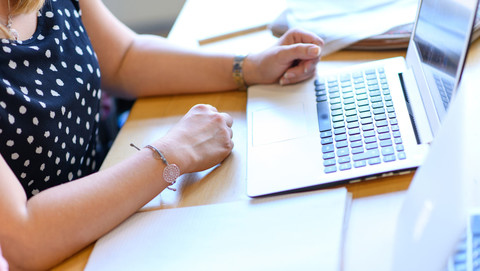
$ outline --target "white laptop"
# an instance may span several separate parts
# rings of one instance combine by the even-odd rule
[[[248,91],[247,110],[248,137],[247,158],[247,194],[252,197],[289,191],[323,187],[348,182],[354,182],[379,176],[405,172],[420,165],[428,151],[428,147],[438,130],[457,87],[460,79],[469,45],[478,2],[477,0],[422,0],[419,6],[415,26],[407,52],[406,59],[400,57],[361,64],[329,72],[319,72],[318,78],[292,86],[260,85],[250,87]]]
[[[475,232],[479,233],[480,227],[472,228],[472,224],[468,224],[471,211],[480,208],[480,172],[477,168],[480,164],[480,126],[476,125],[480,114],[480,94],[478,90],[478,75],[470,72],[465,79],[439,133],[435,138],[424,162],[418,169],[410,186],[398,217],[393,257],[392,270],[409,270],[436,271],[447,270],[448,259],[453,255],[454,260],[450,262],[450,270],[478,270],[478,265],[476,269],[468,269],[468,253],[455,255],[456,249],[471,251],[475,248],[458,246],[470,225],[467,236],[471,236]],[[480,244],[476,240],[476,249],[479,252]]]

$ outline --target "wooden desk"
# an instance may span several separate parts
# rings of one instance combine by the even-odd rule
[[[132,142],[143,145],[162,135],[194,105],[200,103],[212,104],[221,111],[227,112],[233,116],[234,120],[233,128],[235,145],[232,155],[220,166],[212,170],[183,176],[177,185],[178,192],[165,190],[155,202],[157,208],[171,208],[218,203],[248,199],[245,193],[246,137],[246,93],[234,91],[214,94],[188,95],[179,95],[145,99],[140,99],[135,103],[127,122],[120,132],[102,167],[106,168],[124,159],[136,151],[128,146]],[[353,195],[353,199],[345,242],[343,266],[343,270],[389,270],[395,223],[405,192],[409,185],[414,173],[405,175],[388,177],[366,182],[345,185]],[[209,10],[209,5],[198,11],[199,1],[189,0],[185,5],[170,35],[171,40],[184,46],[198,46],[196,39],[202,34],[189,31],[200,13],[205,17],[214,16],[217,11]],[[244,50],[261,50],[273,44],[276,39],[270,35],[268,29],[202,46],[202,50],[219,50],[236,52]],[[347,64],[353,61],[365,61],[403,55],[405,51],[368,52],[342,51],[324,58],[318,67],[320,70]],[[92,244],[60,265],[53,270],[83,270],[93,248]],[[476,60],[480,58],[480,45],[477,41],[470,52],[466,72],[477,72],[480,68]]]

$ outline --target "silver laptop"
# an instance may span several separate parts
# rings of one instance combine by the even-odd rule
[[[437,132],[448,108],[450,101],[454,96],[460,79],[469,45],[478,2],[477,0],[422,0],[419,5],[415,26],[407,52],[406,59],[399,57],[361,64],[329,72],[319,72],[318,78],[292,86],[260,85],[250,87],[248,91],[247,110],[248,137],[247,156],[247,194],[252,197],[295,190],[310,189],[348,182],[354,182],[384,175],[407,172],[421,164],[428,150],[428,146]]]
[[[478,84],[478,74],[468,73],[469,78],[465,77],[457,96],[451,107],[439,133],[435,138],[424,162],[417,171],[407,193],[398,218],[394,247],[392,269],[396,271],[411,270],[433,271],[450,270],[480,270],[480,258],[473,260],[480,250],[480,223],[471,218],[479,219],[480,195],[480,172],[478,168],[480,161],[479,153],[480,149],[480,126],[471,124],[477,122],[480,115]],[[464,236],[468,239],[462,243]],[[477,215],[472,213],[477,209]],[[477,241],[471,240],[473,236]]]

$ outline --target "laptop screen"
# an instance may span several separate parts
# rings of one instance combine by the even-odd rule
[[[477,1],[473,0],[423,0],[421,7],[418,13],[418,18],[414,35],[413,40],[418,48],[422,63],[422,67],[440,120],[442,120],[459,81],[471,35],[471,25],[476,13]]]

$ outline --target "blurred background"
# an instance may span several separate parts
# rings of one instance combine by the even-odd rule
[[[135,31],[141,33],[158,34],[166,37],[175,21],[175,20],[184,4],[185,0],[116,0],[102,0],[110,10],[114,14],[123,22]]]

